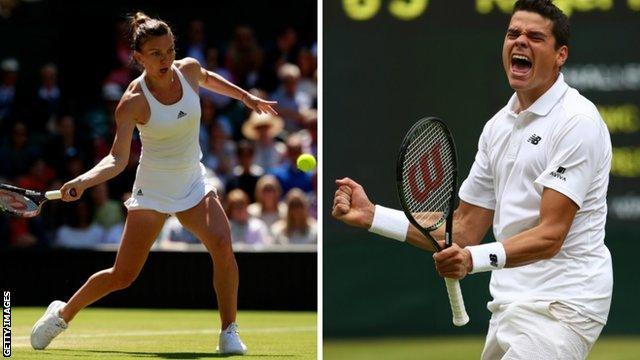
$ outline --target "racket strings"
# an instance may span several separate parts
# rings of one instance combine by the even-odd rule
[[[444,220],[444,214],[448,208],[452,194],[451,187],[455,177],[455,171],[454,150],[447,134],[437,122],[428,122],[416,131],[406,150],[403,171],[403,187],[408,208],[418,222],[426,228],[440,226]]]
[[[5,211],[19,215],[24,214],[28,214],[38,209],[38,205],[26,197],[20,194],[7,190],[2,189],[0,192],[0,208]]]

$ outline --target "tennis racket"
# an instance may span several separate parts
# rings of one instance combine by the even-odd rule
[[[59,190],[43,192],[25,189],[5,184],[0,184],[0,210],[15,216],[28,218],[37,216],[40,212],[43,204],[49,200],[56,200],[61,198],[61,193]],[[76,192],[75,189],[71,189],[70,194],[74,197]]]
[[[457,182],[457,163],[455,147],[452,135],[443,121],[434,117],[428,117],[420,120],[411,128],[405,136],[398,155],[397,164],[397,187],[400,200],[404,212],[411,224],[421,231],[427,239],[431,239],[435,251],[440,251],[441,247],[429,233],[445,224],[445,247],[451,246],[452,240],[453,212]],[[447,290],[453,315],[453,323],[457,326],[463,326],[469,321],[458,280],[445,278]]]

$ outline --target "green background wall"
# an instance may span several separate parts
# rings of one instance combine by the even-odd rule
[[[430,253],[344,225],[329,217],[335,179],[348,175],[363,185],[373,202],[399,208],[394,182],[395,156],[403,135],[419,117],[436,114],[448,122],[455,137],[460,165],[460,181],[466,177],[475,154],[478,137],[485,122],[506,103],[511,94],[500,61],[502,42],[509,18],[508,11],[509,1],[399,1],[324,1],[323,59],[324,99],[323,135],[324,165],[324,333],[326,337],[426,334],[480,333],[486,331],[490,314],[486,308],[489,274],[471,275],[461,282],[471,321],[465,328],[453,328],[443,280],[436,275]],[[561,2],[565,9],[572,9],[572,37],[569,61],[564,70],[575,86],[593,102],[610,110],[605,117],[612,131],[615,168],[611,178],[609,195],[610,211],[605,241],[613,256],[615,277],[613,304],[605,333],[640,333],[640,309],[635,305],[640,297],[640,288],[637,284],[638,270],[640,199],[637,192],[640,173],[640,111],[640,8],[637,1],[567,1]],[[349,3],[366,13],[368,6],[380,6],[369,19],[355,21],[346,10]],[[403,5],[416,11],[413,19],[401,20],[391,10]]]

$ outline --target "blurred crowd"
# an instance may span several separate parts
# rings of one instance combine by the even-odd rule
[[[261,97],[278,101],[279,117],[252,113],[238,101],[201,89],[202,120],[199,139],[203,155],[202,161],[215,185],[231,224],[233,243],[259,246],[275,244],[313,244],[317,242],[317,218],[316,174],[298,171],[294,162],[301,153],[317,154],[317,129],[316,44],[301,44],[293,27],[283,27],[272,38],[260,43],[250,26],[238,26],[224,46],[212,46],[206,39],[206,23],[194,19],[183,29],[173,29],[185,35],[177,47],[178,59],[186,56],[196,58],[202,66]],[[118,35],[113,45],[119,62],[106,75],[101,89],[86,89],[100,93],[101,103],[78,112],[65,105],[69,100],[58,82],[58,67],[53,63],[43,63],[39,69],[22,69],[19,57],[0,59],[0,182],[40,191],[57,189],[65,182],[90,169],[109,152],[115,131],[114,111],[126,87],[140,72],[132,63],[126,23],[123,19],[114,26]],[[69,203],[51,201],[46,204],[41,215],[30,220],[0,215],[0,247],[89,247],[120,242],[126,214],[123,202],[129,197],[141,149],[141,143],[136,131],[131,148],[129,163],[123,173],[107,182],[89,189],[80,200]],[[173,248],[176,243],[198,243],[197,239],[180,225],[176,217],[169,217],[157,241],[159,247]],[[25,71],[40,71],[39,88],[24,89],[19,78]]]

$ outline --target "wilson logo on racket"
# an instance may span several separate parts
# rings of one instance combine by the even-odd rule
[[[434,190],[441,186],[444,178],[444,171],[442,163],[442,159],[440,151],[441,147],[440,143],[436,143],[414,164],[408,168],[408,180],[413,198],[417,201],[425,201]]]

